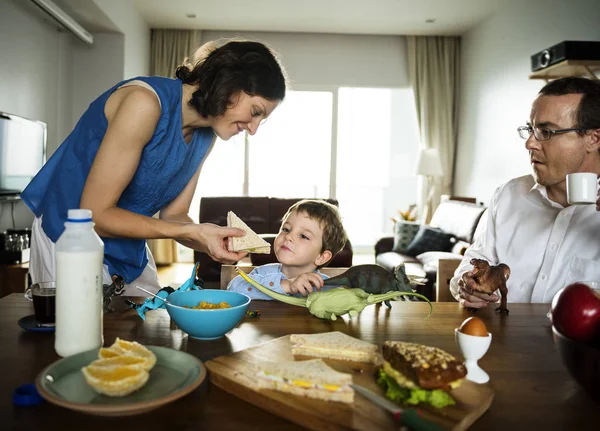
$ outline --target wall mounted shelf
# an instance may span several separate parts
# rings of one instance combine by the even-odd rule
[[[596,61],[584,60],[565,60],[563,61],[532,73],[529,77],[529,79],[541,79],[548,80],[571,76],[581,76],[595,79],[599,79],[596,72],[600,72],[600,60]]]

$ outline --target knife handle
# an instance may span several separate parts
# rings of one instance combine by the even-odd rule
[[[408,409],[400,413],[400,419],[401,423],[409,427],[415,431],[444,431],[441,427],[423,418],[418,410],[414,409]]]

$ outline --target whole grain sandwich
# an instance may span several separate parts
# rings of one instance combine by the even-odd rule
[[[386,391],[386,397],[394,401],[405,404],[428,404],[439,408],[456,403],[449,392],[459,386],[466,375],[466,369],[463,364],[450,354],[439,348],[412,343],[395,341],[387,341],[382,345],[383,364],[378,373],[378,382]]]

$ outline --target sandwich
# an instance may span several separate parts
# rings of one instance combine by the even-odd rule
[[[293,344],[292,349],[292,355],[298,355],[360,362],[375,363],[377,358],[377,346],[350,336],[338,331],[316,334],[295,334],[291,335],[290,339]]]
[[[227,217],[227,226],[243,229],[246,233],[246,235],[242,237],[234,237],[230,238],[230,251],[244,251],[251,253],[269,254],[271,249],[270,244],[259,236],[243,222],[240,218],[230,211]]]
[[[272,362],[267,361],[258,363],[259,370],[256,377],[258,389],[272,389],[287,393],[316,399],[346,403],[352,403],[354,399],[354,390],[349,386],[352,382],[352,375],[339,372],[330,367],[320,359],[302,361]]]
[[[428,404],[438,408],[456,404],[449,392],[459,386],[466,375],[465,366],[450,354],[438,348],[413,343],[393,341],[387,341],[382,345],[383,365],[378,371],[378,384],[386,390],[386,397],[396,402],[406,404]]]

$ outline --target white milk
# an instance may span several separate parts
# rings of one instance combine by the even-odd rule
[[[93,349],[100,348],[103,344],[103,297],[102,274],[104,250],[103,243],[94,230],[90,210],[69,210],[68,220],[65,224],[66,229],[56,242],[56,320],[55,349],[58,354],[63,357]]]

